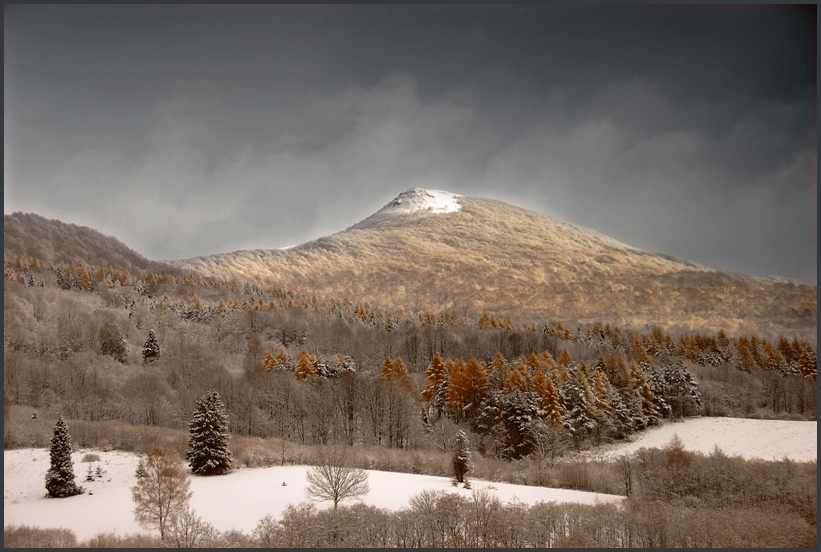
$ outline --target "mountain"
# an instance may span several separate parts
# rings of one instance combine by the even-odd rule
[[[817,325],[817,287],[792,282],[718,271],[662,255],[648,253],[592,231],[539,213],[494,200],[459,196],[441,191],[414,189],[404,192],[379,211],[342,232],[286,249],[240,251],[179,261],[174,265],[212,277],[265,283],[304,294],[350,300],[393,310],[450,310],[470,317],[486,313],[529,325],[557,321],[565,323],[609,323],[638,329],[655,326],[671,331],[725,331],[730,334],[799,335],[815,340]]]
[[[104,267],[111,265],[120,270],[127,270],[134,272],[141,270],[160,272],[170,272],[175,270],[172,266],[166,263],[150,261],[114,237],[106,236],[94,229],[43,217],[37,214],[16,212],[9,215],[4,215],[4,258],[15,259],[23,255],[51,262],[72,264],[82,260],[86,265]]]

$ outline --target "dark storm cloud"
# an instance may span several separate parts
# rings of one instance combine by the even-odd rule
[[[410,6],[131,6],[5,6],[5,211],[24,210],[91,226],[115,235],[150,258],[182,258],[237,249],[286,246],[340,230],[371,214],[404,189],[416,186],[502,199],[592,228],[638,247],[682,257],[717,268],[816,282],[815,8],[742,7]]]

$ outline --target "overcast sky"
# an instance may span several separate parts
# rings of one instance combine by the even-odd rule
[[[420,187],[499,199],[596,230],[641,249],[675,256],[720,269],[817,283],[816,8],[709,7],[477,6],[126,6],[4,5],[4,210],[34,213],[93,228],[114,236],[152,260],[180,259],[241,249],[284,247],[340,231],[373,213],[407,188]]]

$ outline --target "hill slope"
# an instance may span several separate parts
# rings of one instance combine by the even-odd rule
[[[81,260],[87,265],[98,266],[111,265],[120,270],[136,271],[137,269],[161,272],[168,272],[173,270],[172,266],[165,263],[150,261],[115,238],[107,236],[91,228],[49,219],[36,214],[16,212],[10,215],[4,215],[4,256],[8,259],[14,259],[21,255],[25,255],[54,263],[75,263]]]
[[[553,321],[606,322],[639,328],[656,325],[668,330],[726,331],[731,334],[800,335],[814,340],[817,326],[817,288],[785,281],[721,272],[636,249],[593,231],[499,201],[455,196],[446,193],[409,190],[373,215],[342,232],[284,250],[252,250],[197,258],[174,263],[210,277],[249,279],[323,297],[364,301],[387,308],[421,310],[452,310],[470,316],[484,312],[528,323]]]

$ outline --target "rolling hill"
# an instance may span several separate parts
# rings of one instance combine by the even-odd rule
[[[173,267],[165,263],[149,260],[114,237],[106,236],[94,229],[43,217],[37,214],[16,212],[9,215],[4,215],[4,255],[6,259],[14,259],[21,255],[25,255],[54,263],[64,263],[71,264],[82,260],[85,264],[93,266],[104,266],[111,265],[120,270],[128,270],[134,272],[141,270],[164,272],[174,271]]]

